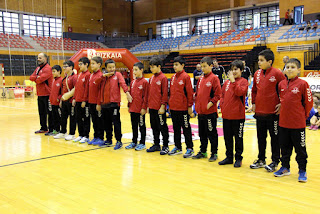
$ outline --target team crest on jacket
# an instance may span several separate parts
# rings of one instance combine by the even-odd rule
[[[183,80],[180,80],[178,84],[181,85],[185,84],[184,83]]]
[[[55,85],[58,87],[61,85],[58,83]]]
[[[271,76],[269,80],[271,82],[275,82],[276,80],[277,79],[273,76]]]
[[[116,80],[117,80],[117,76],[114,76],[113,79]]]
[[[292,93],[296,94],[300,92],[298,88],[299,87],[295,87],[292,89]]]
[[[141,85],[137,87],[139,88],[138,89],[142,90],[143,88],[143,86]]]
[[[206,85],[207,87],[211,87],[212,86],[211,82],[207,82]]]
[[[160,80],[156,82],[157,85],[161,85],[161,81]]]
[[[83,78],[82,81],[85,82],[85,78]]]

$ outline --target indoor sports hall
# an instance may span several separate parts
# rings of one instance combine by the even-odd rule
[[[320,132],[319,128],[320,92],[320,56],[319,51],[320,29],[320,5],[317,0],[304,1],[292,0],[233,0],[229,1],[207,0],[36,0],[0,0],[0,7],[0,178],[0,213],[218,213],[319,213],[320,181]],[[274,170],[265,170],[273,160],[270,132],[274,131],[278,140],[278,124],[270,128],[266,142],[265,164],[259,168],[251,167],[258,158],[259,148],[257,136],[257,110],[252,98],[260,73],[260,53],[270,49],[275,56],[271,66],[285,78],[282,83],[290,83],[290,66],[294,57],[302,63],[297,76],[307,85],[306,96],[289,106],[289,111],[297,109],[296,104],[306,109],[309,100],[308,116],[302,113],[306,122],[300,136],[307,152],[307,163],[305,179],[301,179],[300,159],[295,157],[299,149],[292,147],[289,173],[276,176],[276,172],[282,168],[281,162],[276,165]],[[218,136],[218,149],[216,154],[211,154],[211,142],[208,143],[207,153],[200,159],[194,158],[200,150],[202,133],[197,110],[200,94],[199,87],[207,74],[203,74],[203,60],[208,55],[213,61],[212,68],[221,71],[222,91],[231,83],[230,71],[235,60],[244,61],[249,73],[246,93],[241,98],[245,107],[245,119],[240,133],[243,137],[243,150],[239,168],[232,164],[220,164],[226,157],[223,114],[220,101],[213,103],[216,107],[216,128]],[[188,107],[193,112],[184,118],[184,124],[189,116],[193,146],[192,155],[186,157],[188,139],[181,130],[182,152],[173,154],[169,152],[176,149],[173,123],[174,111],[169,104],[174,92],[169,91],[169,101],[163,102],[151,90],[156,58],[161,60],[161,75],[167,79],[168,88],[173,87],[176,71],[178,55],[184,58],[183,69],[192,86],[192,102]],[[133,137],[131,103],[137,78],[137,61],[142,63],[142,76],[147,82],[150,108],[150,98],[162,104],[168,128],[169,153],[160,156],[160,149],[164,147],[164,135],[161,131],[159,150],[149,152],[156,141],[151,110],[146,109],[145,120],[145,147],[132,147]],[[98,89],[97,94],[92,96],[96,101],[94,108],[99,118],[106,108],[102,100],[107,92],[112,98],[120,91],[117,103],[118,112],[112,111],[110,120],[115,132],[107,146],[105,136],[106,122],[93,122],[90,106],[90,81],[96,71],[92,64],[99,64],[97,57],[103,60],[100,64],[102,83],[94,82]],[[60,133],[50,127],[54,117],[49,115],[54,106],[49,97],[56,87],[58,95],[56,107],[61,118],[65,101],[71,110],[66,117],[66,132],[63,134],[62,121],[58,121]],[[118,90],[106,89],[110,63],[115,65],[112,78],[119,82],[114,86]],[[88,72],[87,90],[79,92],[78,82],[83,80],[81,74]],[[88,137],[81,136],[80,124],[85,123],[85,118],[89,118]],[[116,137],[116,115],[121,119],[121,142]],[[74,92],[66,101],[64,96],[72,92],[69,81],[72,75],[75,79]],[[187,96],[187,89],[183,87],[184,93],[174,102],[183,103]],[[95,143],[98,128],[103,134],[102,144]],[[282,92],[277,84],[277,99],[283,104]],[[85,112],[78,121],[77,103]],[[89,100],[77,101],[76,96],[83,96],[88,93]],[[76,124],[75,133],[71,133],[74,113]],[[301,88],[293,88],[292,93],[296,95],[301,93]],[[56,84],[58,72],[60,66],[61,84]],[[86,70],[81,70],[86,63],[83,58],[90,60]],[[142,142],[141,125],[137,141]],[[49,76],[42,80],[42,73],[47,71]],[[279,142],[282,160],[283,142]],[[274,101],[267,97],[265,106]],[[164,119],[159,115],[161,128]],[[46,105],[40,102],[46,96]],[[95,107],[101,102],[102,110]],[[296,116],[290,114],[288,121]],[[282,114],[280,109],[280,131]],[[64,137],[57,138],[62,132]],[[275,82],[272,76],[269,82]]]

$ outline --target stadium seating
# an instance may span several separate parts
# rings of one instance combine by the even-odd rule
[[[289,39],[304,38],[315,37],[319,37],[320,35],[320,21],[318,20],[313,21],[311,20],[310,22],[312,27],[314,23],[318,23],[318,28],[316,29],[312,29],[312,28],[308,30],[305,29],[306,25],[307,25],[305,21],[301,24],[294,25],[279,37],[279,40]],[[305,28],[302,30],[300,29]]]
[[[6,34],[0,33],[0,48],[2,47],[9,48],[7,47],[14,48],[20,48],[29,49],[33,49],[33,47],[28,44],[25,40],[20,37],[20,35],[12,34]]]

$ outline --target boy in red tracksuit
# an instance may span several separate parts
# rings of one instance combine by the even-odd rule
[[[131,149],[135,148],[136,151],[140,151],[146,148],[145,143],[146,133],[145,116],[147,108],[148,103],[148,90],[149,84],[147,80],[143,76],[143,71],[144,67],[141,62],[136,62],[133,67],[133,73],[136,79],[132,81],[130,87],[130,93],[132,97],[132,103],[128,103],[131,120],[132,129],[133,133],[132,143],[125,147],[127,149]],[[139,126],[141,136],[139,145],[137,142],[138,134],[138,128]]]
[[[51,91],[49,99],[52,106],[53,122],[53,130],[51,134],[51,136],[55,136],[56,135],[60,132],[61,116],[61,110],[59,106],[61,97],[61,93],[62,79],[61,74],[62,70],[60,66],[58,65],[54,65],[52,68],[52,73],[54,78],[54,82],[53,82]]]
[[[148,105],[150,116],[150,121],[154,139],[154,145],[147,149],[147,152],[153,152],[160,151],[160,155],[164,155],[169,153],[169,146],[168,148],[169,137],[168,128],[166,120],[166,107],[168,100],[168,80],[165,75],[161,72],[162,60],[158,57],[153,57],[150,61],[150,70],[154,75],[150,78],[149,83],[149,88]],[[163,146],[161,151],[160,144],[160,131],[163,138]]]
[[[242,73],[244,70],[244,63],[240,60],[234,60],[230,65],[231,70],[228,73],[229,80],[224,83],[222,90],[222,96],[220,101],[220,105],[222,113],[224,138],[226,147],[226,158],[222,161],[219,162],[219,165],[233,164],[233,138],[235,138],[235,162],[234,167],[241,167],[242,163],[243,143],[243,131],[245,119],[245,99],[248,89],[248,82],[245,78],[241,77]]]
[[[74,88],[76,84],[77,80],[77,75],[73,72],[74,67],[74,63],[72,61],[68,60],[63,63],[63,66],[66,77],[62,79],[62,96],[60,102],[60,106],[62,114],[61,115],[61,129],[60,133],[54,136],[55,139],[65,138],[65,140],[71,140],[75,139],[76,122],[75,115],[75,110],[73,105],[72,107],[73,96],[74,92]],[[70,116],[69,123],[69,134],[70,135],[66,134],[67,121],[69,116]]]
[[[204,75],[199,80],[197,84],[195,107],[196,111],[198,114],[198,126],[201,145],[200,146],[200,150],[198,154],[191,158],[196,159],[207,158],[207,151],[208,139],[210,140],[211,146],[211,157],[209,158],[209,162],[217,161],[218,141],[218,135],[216,127],[218,114],[217,113],[217,102],[220,100],[221,92],[220,80],[216,75],[212,73],[213,61],[211,57],[207,56],[202,58],[200,62]]]
[[[52,115],[52,110],[51,105],[49,101],[49,98],[53,81],[52,71],[50,65],[47,63],[48,57],[45,53],[40,53],[37,60],[39,65],[30,77],[30,80],[35,82],[36,84],[36,88],[38,99],[38,109],[40,121],[40,126],[41,126],[40,130],[34,132],[37,134],[38,133],[45,133],[48,131],[47,118],[48,118],[49,129],[49,133],[53,131],[52,122],[53,124]]]
[[[90,76],[89,81],[89,89],[87,90],[88,96],[88,101],[89,105],[90,113],[92,120],[94,131],[94,139],[88,142],[88,145],[95,145],[104,146],[104,137],[103,122],[102,115],[101,111],[97,111],[97,103],[100,98],[99,96],[100,84],[102,79],[102,75],[103,75],[100,69],[103,63],[103,59],[99,56],[96,56],[91,59],[90,65],[93,72]]]
[[[255,169],[262,168],[264,167],[267,171],[271,172],[275,171],[280,161],[280,148],[278,136],[279,117],[278,115],[280,99],[279,98],[278,86],[279,82],[286,78],[285,77],[284,74],[278,69],[272,67],[274,60],[274,55],[271,50],[267,49],[259,53],[258,64],[260,69],[254,73],[254,80],[252,90],[252,109],[255,114],[257,130],[258,146],[259,151],[258,160],[254,161],[254,163],[250,165],[250,168]],[[266,165],[265,159],[266,141],[268,129],[271,139],[272,161],[269,165]]]
[[[73,142],[85,143],[89,142],[90,122],[90,118],[88,98],[89,80],[91,74],[88,70],[88,68],[90,64],[90,60],[86,57],[83,57],[79,59],[79,71],[76,85],[75,86],[73,105],[75,108],[76,119],[78,126],[79,137],[73,140],[75,141]]]
[[[116,67],[115,62],[110,59],[105,62],[105,66],[108,73],[103,74],[102,79],[101,85],[98,97],[100,98],[97,103],[97,110],[100,111],[102,107],[102,115],[104,122],[104,129],[105,127],[107,141],[105,142],[103,146],[112,146],[112,130],[113,132],[112,123],[114,126],[115,137],[117,142],[113,150],[117,150],[122,148],[122,144],[121,140],[122,136],[121,130],[120,111],[120,104],[121,100],[120,85],[127,96],[128,102],[132,102],[132,98],[128,90],[128,88],[121,73],[115,71]]]
[[[183,157],[188,158],[192,156],[194,152],[193,147],[191,126],[189,121],[190,119],[190,115],[194,112],[192,111],[193,99],[193,92],[191,80],[188,74],[184,71],[184,67],[186,62],[184,58],[179,56],[174,58],[174,62],[173,67],[176,73],[171,79],[170,87],[169,106],[172,120],[173,124],[174,136],[175,147],[169,152],[169,156],[170,155],[182,154],[181,135],[181,127],[182,127],[186,145],[187,150]]]
[[[273,174],[277,177],[279,177],[290,174],[290,158],[294,147],[297,156],[295,157],[299,167],[299,173],[298,182],[307,182],[306,168],[307,162],[306,139],[305,129],[306,127],[306,120],[308,117],[313,105],[313,100],[311,91],[307,82],[297,77],[301,69],[301,64],[299,60],[292,57],[286,64],[286,74],[288,79],[280,81],[278,88],[279,88],[281,107],[280,106],[279,137],[281,149],[281,158],[282,166],[278,171]]]

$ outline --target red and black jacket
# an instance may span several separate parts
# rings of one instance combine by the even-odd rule
[[[75,88],[74,98],[76,101],[77,102],[87,102],[88,100],[88,95],[89,83],[90,75],[91,75],[89,71],[87,69],[87,71],[79,73],[78,75],[77,82]]]
[[[132,103],[128,103],[129,109],[130,112],[139,113],[140,113],[141,109],[147,109],[148,105],[148,97],[149,85],[148,81],[145,78],[141,77],[143,78],[138,78],[132,81],[130,85],[130,93],[132,97],[133,98]]]
[[[51,92],[49,98],[51,104],[54,105],[59,105],[61,97],[61,93],[62,83],[63,78],[61,77],[57,77],[56,79],[55,77],[52,87]]]
[[[44,64],[46,65],[38,66],[36,69],[30,77],[30,80],[36,82],[36,86],[37,96],[50,96],[51,89],[53,81],[52,69],[48,63]]]
[[[280,113],[279,126],[284,128],[295,129],[301,129],[306,127],[306,121],[313,106],[313,100],[311,91],[307,82],[297,77],[290,80],[282,80],[279,84],[280,100],[281,104]]]
[[[236,120],[245,119],[245,97],[247,93],[248,89],[248,82],[245,78],[241,77],[234,80],[236,81],[232,83],[229,79],[224,84],[222,88],[222,96],[220,101],[220,105],[222,114],[222,118],[230,120]]]
[[[183,70],[184,71],[179,72],[172,76],[170,84],[170,88],[169,93],[170,94],[169,99],[169,106],[171,110],[180,111],[185,111],[189,108],[187,107],[192,107],[193,103],[193,90],[191,80],[189,75]]]
[[[100,85],[102,80],[102,75],[103,75],[101,71],[99,69],[98,71],[94,72],[90,75],[89,81],[88,98],[88,103],[93,104],[97,104],[98,101],[100,97],[99,96]]]
[[[68,92],[72,90],[75,86],[77,81],[77,75],[73,73],[69,76],[66,76],[62,81],[62,95],[63,95]],[[69,97],[69,102],[72,103],[72,102],[74,98],[75,97],[71,97],[70,99]]]
[[[200,78],[197,84],[196,98],[195,105],[196,112],[199,114],[203,114],[205,115],[212,114],[217,112],[217,103],[220,99],[221,95],[221,90],[220,81],[218,77],[214,74],[211,72],[207,74]],[[212,101],[213,105],[210,109],[207,109],[207,104]]]
[[[149,109],[159,110],[161,106],[162,105],[166,105],[168,102],[168,80],[166,76],[161,72],[160,72],[156,74],[155,74],[150,78],[149,83],[149,88],[148,105]]]
[[[278,85],[285,77],[282,72],[278,69],[272,67],[266,70],[260,69],[254,73],[254,77],[252,91],[252,104],[256,104],[255,115],[264,117],[270,115],[274,115],[276,105],[280,103],[279,95],[278,90]]]

